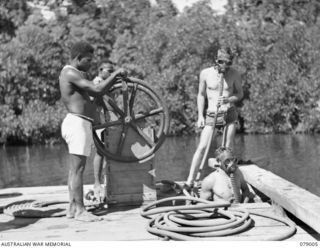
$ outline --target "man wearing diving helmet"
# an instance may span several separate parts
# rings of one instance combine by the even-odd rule
[[[214,65],[201,71],[199,82],[199,89],[197,98],[198,116],[198,127],[203,128],[201,134],[199,144],[193,156],[188,178],[185,185],[186,189],[192,187],[199,167],[205,153],[206,148],[209,144],[210,136],[213,127],[214,117],[218,103],[220,106],[218,116],[217,124],[226,128],[225,136],[226,141],[224,145],[230,149],[233,149],[234,138],[236,130],[236,123],[238,119],[235,103],[241,100],[243,96],[243,92],[241,84],[241,76],[238,71],[231,67],[233,58],[233,55],[230,48],[220,48],[217,53],[217,56]],[[208,107],[205,111],[205,101],[206,97],[208,101]],[[219,123],[219,119],[222,119],[223,123]],[[219,118],[219,114],[222,114],[222,118]],[[221,88],[222,86],[222,95],[220,95]]]
[[[221,147],[216,150],[215,155],[215,159],[209,159],[209,166],[215,170],[203,180],[201,189],[200,194],[200,198],[208,200],[214,200],[221,199],[226,200],[232,202],[238,198],[239,202],[248,202],[254,195],[250,191],[242,174],[237,165],[237,159],[229,148]]]

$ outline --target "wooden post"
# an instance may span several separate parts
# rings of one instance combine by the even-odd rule
[[[278,176],[255,165],[247,165],[245,166],[241,166],[239,167],[243,174],[246,181],[247,182],[267,196],[279,205],[284,208],[291,213],[296,217],[311,227],[318,232],[320,232],[320,197],[319,197],[296,185]]]
[[[112,160],[107,158],[107,169],[106,171],[107,185],[106,189],[109,200],[109,204],[113,205],[142,205],[152,201],[156,200],[155,174],[154,161],[154,156],[153,156],[143,161],[137,162],[121,162]],[[127,155],[139,157],[146,152],[149,148],[145,142],[135,131],[130,128],[128,128],[123,146],[122,153],[118,156]],[[118,146],[122,128],[120,127],[114,127],[105,134],[105,143],[108,147],[108,150],[115,153]],[[142,129],[146,134],[154,140],[153,129],[148,127]]]

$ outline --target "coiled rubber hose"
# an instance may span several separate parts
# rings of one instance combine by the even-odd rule
[[[283,240],[293,235],[296,230],[295,224],[291,221],[286,219],[259,213],[235,206],[230,207],[230,203],[222,200],[214,202],[192,197],[179,196],[162,199],[149,204],[141,209],[141,215],[146,218],[150,219],[147,226],[147,231],[152,234],[166,239],[191,241],[194,240],[221,240],[222,236],[227,236],[242,232],[248,229],[253,222],[249,214],[257,215],[268,218],[284,223],[289,227],[283,233],[279,233],[275,235],[259,238],[259,240]],[[193,205],[171,206],[155,207],[166,202],[177,201],[178,200],[197,202],[199,204]],[[231,239],[248,240],[253,239],[238,236]],[[223,237],[227,240],[231,237]],[[157,215],[154,217],[150,216]]]

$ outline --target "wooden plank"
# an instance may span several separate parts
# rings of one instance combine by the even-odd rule
[[[6,240],[67,240],[76,241],[87,240],[96,241],[101,240],[105,241],[110,240],[157,240],[158,238],[148,233],[145,228],[148,220],[140,216],[140,208],[125,207],[127,208],[113,208],[107,209],[101,214],[104,220],[100,222],[87,223],[68,219],[63,217],[57,218],[28,219],[8,217],[4,218],[0,214],[0,237]],[[272,220],[257,216],[251,216],[255,224],[254,228],[237,235],[228,237],[218,238],[215,240],[263,240],[268,235],[272,235],[284,231],[287,227],[283,224]],[[265,203],[255,203],[251,204],[243,204],[240,206],[254,211],[271,214],[274,211],[272,205]],[[297,227],[297,235],[303,240],[315,240],[315,238],[307,233],[301,228]],[[299,240],[298,238],[293,240]]]
[[[132,127],[129,127],[126,133],[122,151],[120,156],[136,157],[140,157],[144,154],[148,153],[151,149],[144,138],[132,129]],[[117,154],[117,151],[122,130],[122,126],[113,126],[115,127],[110,127],[107,133],[106,141],[106,145],[109,151],[113,154]],[[147,127],[142,129],[142,131],[150,140],[150,141],[154,142],[154,132],[151,128]]]
[[[151,193],[138,193],[134,194],[115,194],[111,195],[112,205],[122,206],[126,206],[130,205],[135,206],[144,204],[149,203],[155,200],[156,196],[155,194]]]
[[[154,166],[153,162],[155,158],[148,158],[143,161],[130,163],[108,160],[107,173],[106,171],[107,179],[107,194],[108,196],[114,204],[125,205],[125,204],[132,205],[139,205],[152,200],[156,200],[156,192],[155,181]],[[126,137],[123,146],[121,155],[127,156],[140,157],[150,149],[143,138],[135,132],[129,128],[126,133]],[[115,132],[109,132],[107,140],[108,146],[110,151],[117,152],[118,142],[111,137],[115,136],[119,136],[123,129],[119,127],[113,131]],[[153,134],[153,130],[149,128],[144,128],[143,132],[152,140],[154,140]]]
[[[68,194],[68,190],[67,186],[44,186],[42,187],[26,187],[14,188],[0,189],[0,212],[2,212],[2,209],[9,204],[20,201],[25,200],[44,200],[52,201],[50,200],[64,201],[68,201],[69,197]],[[84,185],[84,192],[89,191],[87,190],[93,189],[93,185]]]
[[[156,238],[148,233],[145,229],[145,225],[137,225],[133,223],[115,222],[107,222],[103,224],[99,221],[99,225],[90,226],[90,227],[83,226],[79,226],[79,224],[77,228],[70,228],[70,226],[62,225],[57,225],[56,224],[57,228],[49,228],[35,229],[31,228],[22,230],[18,229],[13,232],[0,232],[1,237],[5,240],[55,240],[59,239],[62,240],[79,241],[83,240],[92,241],[104,240],[102,241],[115,240],[153,240]],[[72,223],[73,226],[79,223]],[[117,225],[114,223],[118,223]]]
[[[103,215],[103,221],[97,222],[81,222],[63,217],[57,218],[46,218],[38,219],[18,218],[16,219],[12,217],[7,218],[6,223],[0,223],[0,235],[1,239],[10,240],[91,240],[155,240],[154,236],[149,234],[145,229],[147,222],[148,221],[139,215],[140,208],[133,208],[126,211],[112,212],[117,210],[112,208]]]
[[[7,199],[4,197],[2,197],[2,195],[9,194],[13,194],[18,193],[26,195],[39,195],[44,194],[48,195],[55,194],[63,194],[68,193],[68,189],[67,185],[62,185],[58,186],[51,186],[31,187],[20,187],[12,188],[0,189],[0,204],[3,199]],[[92,183],[88,185],[84,185],[84,189],[87,190],[85,189],[93,188],[93,187]]]
[[[239,167],[243,174],[246,181],[261,192],[269,197],[274,201],[290,212],[299,219],[301,220],[318,232],[320,232],[320,199],[319,197],[284,179],[276,175],[271,172],[262,169],[255,165],[248,165]]]
[[[134,193],[140,193],[152,191],[156,191],[155,185],[153,183],[151,176],[143,171],[128,171],[124,177],[123,173],[114,173],[109,175],[108,179],[111,181],[109,185],[109,189],[107,190],[110,190],[112,194]]]
[[[108,166],[108,173],[112,173],[119,172],[125,173],[128,171],[140,171],[138,170],[145,171],[150,171],[154,169],[153,162],[154,161],[150,161],[147,163],[134,163],[136,162],[131,163],[127,163],[115,161],[111,160],[113,161],[110,161],[111,166]]]
[[[158,238],[148,233],[145,228],[147,220],[141,217],[139,207],[113,207],[96,211],[95,213],[103,216],[104,221],[92,223],[79,222],[71,219],[67,219],[63,217],[59,218],[28,219],[24,218],[15,218],[0,214],[0,235],[1,239],[12,240],[101,240],[157,240]],[[266,235],[271,235],[285,230],[285,225],[277,221],[253,215],[250,217],[254,220],[255,226],[247,232],[230,237],[218,238],[215,240],[263,240]],[[241,207],[263,213],[274,213],[278,211],[271,205],[267,203],[254,203],[250,204],[240,204]],[[42,194],[36,194],[35,189],[25,188],[21,188],[20,192],[26,193],[31,192],[35,195],[39,195],[55,198],[60,195],[63,189],[65,193],[61,195],[67,195],[67,190],[62,186],[50,188],[49,192],[59,192],[59,194],[44,194],[43,189],[39,190]],[[298,226],[296,235],[289,240],[319,240],[319,234],[315,234],[311,235],[302,228]],[[85,189],[92,188],[92,185],[86,185]]]

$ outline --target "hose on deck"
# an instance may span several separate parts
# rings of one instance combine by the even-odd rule
[[[36,199],[24,199],[22,200],[13,202],[3,207],[2,212],[7,215],[24,218],[40,218],[59,217],[66,216],[66,210],[69,204],[69,201],[57,199],[48,200]],[[101,206],[103,204],[98,204],[87,199],[84,199],[85,206],[87,210],[96,208]]]
[[[254,221],[250,218],[250,214],[272,219],[283,223],[289,227],[283,233],[279,233],[275,235],[269,235],[258,240],[283,240],[288,238],[294,234],[296,230],[295,224],[290,220],[265,214],[259,213],[242,208],[238,206],[231,206],[229,202],[223,201],[209,201],[193,197],[181,196],[171,197],[159,200],[147,205],[141,209],[141,215],[146,218],[150,219],[147,226],[147,231],[152,234],[160,237],[166,240],[170,239],[174,240],[187,241],[213,240],[230,239],[228,236],[243,232],[249,229],[252,225]],[[156,207],[157,205],[175,201],[190,201],[198,203],[194,205],[168,206]],[[243,240],[250,240],[244,236],[232,237],[232,240],[236,239]]]

